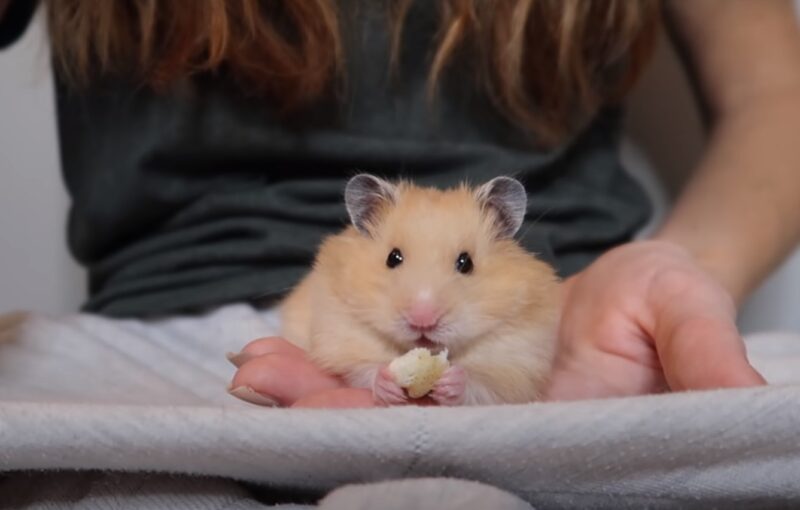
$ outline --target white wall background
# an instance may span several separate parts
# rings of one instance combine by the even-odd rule
[[[37,16],[36,22],[23,39],[9,50],[0,53],[0,313],[11,310],[24,309],[55,313],[71,312],[78,308],[85,294],[84,274],[66,252],[65,225],[67,201],[59,168],[51,71],[41,16]],[[631,98],[628,131],[635,143],[633,151],[629,145],[624,152],[627,159],[642,165],[642,158],[655,164],[667,192],[675,192],[702,151],[703,136],[687,85],[672,51],[663,43],[656,59]],[[743,331],[783,329],[800,332],[800,252],[787,261],[755,294],[742,311],[740,320]]]
[[[35,25],[26,33],[24,38],[8,50],[0,52],[0,313],[18,308],[54,312],[72,311],[79,307],[84,294],[83,274],[66,252],[65,227],[67,199],[60,173],[57,146],[54,104],[48,46],[44,35],[42,19],[38,16]]]

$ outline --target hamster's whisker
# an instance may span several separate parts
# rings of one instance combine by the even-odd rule
[[[524,239],[533,228],[538,225],[543,218],[550,212],[554,209],[554,206],[550,206],[545,210],[528,225],[526,227],[519,237]]]

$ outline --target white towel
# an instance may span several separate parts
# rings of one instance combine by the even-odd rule
[[[452,477],[479,481],[506,490],[534,504],[610,507],[620,498],[651,504],[678,502],[681,506],[768,502],[780,497],[800,501],[800,339],[792,335],[759,335],[747,339],[752,361],[774,385],[753,389],[713,391],[576,402],[469,408],[401,408],[362,410],[295,410],[259,408],[232,398],[224,390],[234,370],[223,354],[278,329],[275,313],[232,304],[202,317],[154,321],[114,320],[83,314],[60,318],[32,315],[22,320],[6,317],[0,347],[0,470],[55,469],[93,469],[138,472],[149,471],[214,476],[258,482],[274,486],[324,492],[346,484],[415,477]]]

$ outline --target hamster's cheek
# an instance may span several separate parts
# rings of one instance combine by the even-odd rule
[[[448,329],[448,335],[451,336],[450,341],[454,346],[467,344],[473,341],[477,341],[491,335],[495,331],[502,326],[505,321],[497,316],[492,316],[486,313],[478,307],[470,307],[461,314],[452,324]]]
[[[404,332],[401,328],[402,324],[398,323],[397,316],[393,311],[386,303],[376,302],[367,304],[368,308],[363,309],[363,316],[374,329],[384,336],[394,341],[399,338],[403,337]]]

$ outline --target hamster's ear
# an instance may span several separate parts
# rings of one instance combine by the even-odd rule
[[[370,236],[370,227],[375,220],[376,215],[382,207],[394,203],[396,198],[396,186],[388,182],[368,174],[359,174],[349,180],[345,189],[345,204],[353,226],[361,233]]]
[[[482,206],[494,212],[496,229],[499,238],[510,238],[514,236],[521,226],[527,209],[527,197],[525,188],[518,180],[508,177],[502,176],[493,179],[480,187],[475,192],[476,198]]]

